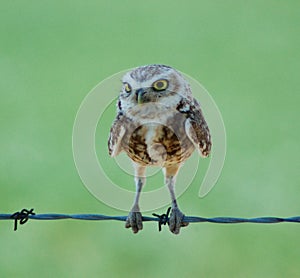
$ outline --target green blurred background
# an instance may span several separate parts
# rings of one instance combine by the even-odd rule
[[[0,213],[11,213],[23,208],[34,208],[39,213],[95,213],[118,215],[125,213],[104,205],[91,195],[82,184],[75,168],[72,153],[72,128],[79,105],[90,90],[103,79],[121,70],[149,63],[162,63],[171,65],[197,79],[208,89],[222,112],[227,132],[228,145],[225,166],[218,183],[209,195],[203,199],[197,198],[200,180],[196,179],[179,201],[182,209],[187,215],[252,217],[257,216],[286,216],[299,215],[299,153],[300,19],[300,2],[296,1],[152,1],[148,3],[140,1],[1,1],[0,14],[0,126],[1,130],[0,143]],[[214,224],[192,224],[178,236],[172,235],[166,228],[159,234],[155,223],[146,223],[143,231],[136,235],[125,229],[122,222],[46,221],[31,221],[14,233],[12,221],[0,221],[0,277],[129,277],[199,277],[300,277],[300,226],[296,224],[259,225],[253,224],[226,225]]]

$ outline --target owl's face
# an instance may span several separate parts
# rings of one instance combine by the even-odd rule
[[[175,108],[182,98],[190,98],[191,94],[190,89],[188,84],[181,74],[174,69],[170,67],[162,65],[148,65],[133,69],[133,70],[125,74],[122,80],[123,86],[119,98],[118,105],[119,109],[125,112],[131,109],[141,108],[143,104],[155,104],[162,105],[167,108]]]

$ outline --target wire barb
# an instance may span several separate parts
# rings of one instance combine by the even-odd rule
[[[169,219],[169,215],[171,208],[172,207],[169,207],[166,213],[167,214],[162,214],[160,215],[155,213],[151,214],[156,217],[158,217],[158,227],[160,233],[162,229],[162,225],[166,225],[168,223]]]
[[[21,225],[25,224],[28,220],[29,219],[29,215],[34,215],[36,214],[32,211],[34,210],[33,208],[29,210],[25,209],[21,209],[23,210],[16,212],[9,217],[13,219],[14,219],[14,230],[15,232],[17,230],[18,220],[20,225]]]

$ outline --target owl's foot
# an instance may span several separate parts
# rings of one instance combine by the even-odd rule
[[[138,231],[143,229],[142,216],[142,214],[138,211],[131,211],[128,216],[126,220],[125,227],[126,228],[132,228],[133,233],[137,233]]]
[[[171,212],[168,224],[169,226],[170,231],[175,234],[179,234],[180,230],[181,227],[185,227],[188,226],[189,223],[183,221],[184,215],[178,208],[173,208]]]

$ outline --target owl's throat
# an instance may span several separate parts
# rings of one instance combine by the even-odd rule
[[[150,101],[146,101],[144,102],[139,104],[127,110],[126,115],[130,118],[136,122],[139,122],[144,124],[148,124],[149,122],[154,120],[156,122],[165,123],[168,118],[171,117],[172,111],[170,108],[157,102]]]

